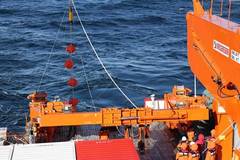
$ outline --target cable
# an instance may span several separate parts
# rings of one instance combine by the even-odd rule
[[[209,61],[204,52],[206,51],[202,51],[202,50],[198,45],[194,43],[193,46],[193,47],[199,51],[200,51],[200,52],[202,56],[205,60],[209,66],[218,78],[219,77],[220,77],[216,70],[210,61]]]
[[[119,134],[124,137],[125,136],[119,129],[117,125],[116,128]]]
[[[224,15],[223,14],[223,0],[221,0],[220,5],[220,16]]]
[[[54,48],[55,48],[56,40],[57,42],[58,35],[60,31],[60,29],[63,23],[64,17],[65,19],[66,9],[64,13],[59,27],[55,38],[54,41],[54,42],[51,49],[48,59],[46,64],[42,75],[39,83],[39,87],[38,87],[37,91],[39,91],[41,87],[43,79],[45,75],[49,64],[50,64],[50,60],[52,56]]]
[[[167,103],[169,104],[171,111],[172,109],[173,115],[172,116],[177,113],[176,112],[174,109],[174,106],[169,100],[167,96]]]
[[[95,111],[96,111],[96,107],[94,102],[91,90],[89,84],[87,75],[85,70],[83,58],[84,57],[80,56],[83,70],[85,79],[87,86],[88,90],[91,100],[93,106]]]
[[[123,133],[120,131],[118,126],[116,126],[116,128],[119,134],[124,137],[125,136],[124,133]],[[137,135],[132,134],[133,137],[131,138],[138,138],[139,137],[138,133]],[[133,128],[132,129],[133,131]]]
[[[217,93],[219,97],[224,98],[228,98],[236,96],[234,95],[229,95],[225,93],[222,91],[225,87],[226,86],[219,86],[217,90]]]
[[[132,101],[123,91],[118,85],[112,77],[106,68],[99,56],[89,37],[87,32],[85,28],[79,15],[75,5],[74,0],[72,0],[72,4],[77,16],[83,31],[92,49],[94,53],[101,65],[104,70],[112,82],[121,93],[133,106],[133,107],[138,108]]]
[[[229,0],[229,4],[228,13],[228,19],[230,22],[231,14],[231,8],[232,4],[231,0]]]
[[[213,0],[211,0],[210,5],[210,9],[212,15],[213,12]]]
[[[225,87],[222,83],[222,81],[219,74],[218,75],[217,71],[212,64],[208,59],[205,54],[204,52],[206,51],[202,51],[200,47],[196,44],[194,42],[193,47],[199,51],[204,59],[215,74],[217,77],[215,80],[214,77],[212,77],[214,82],[218,85],[217,92],[218,96],[222,98],[228,98],[236,96],[234,95],[230,95],[226,94],[222,91],[226,86]],[[236,87],[233,89],[237,91],[238,95],[240,95],[239,93],[240,93],[237,87],[235,86],[237,85],[232,84]]]

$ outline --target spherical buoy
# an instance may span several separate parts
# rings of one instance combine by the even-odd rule
[[[76,98],[72,98],[69,100],[69,104],[73,105],[71,106],[76,106],[79,102],[80,101]]]
[[[78,83],[78,81],[74,78],[70,78],[67,83],[68,83],[68,85],[72,87],[76,87]]]
[[[64,67],[68,69],[72,69],[74,64],[73,60],[71,59],[67,59],[65,62]]]
[[[66,47],[66,51],[70,54],[74,53],[76,50],[76,46],[74,44],[70,44]]]

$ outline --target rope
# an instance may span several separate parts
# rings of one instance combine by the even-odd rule
[[[83,31],[92,49],[94,53],[101,65],[104,70],[112,82],[115,86],[121,93],[133,106],[133,107],[137,108],[137,107],[132,101],[123,91],[118,85],[112,77],[106,68],[99,56],[89,37],[87,32],[85,28],[79,15],[75,5],[74,0],[72,0],[73,7],[76,13],[77,17],[79,21]]]
[[[231,14],[231,8],[232,4],[231,0],[229,0],[229,4],[228,13],[228,19],[230,22]]]
[[[213,0],[211,0],[210,9],[212,15],[213,13]]]
[[[118,126],[116,126],[116,128],[118,132],[121,136],[125,137],[124,133],[123,133],[120,131]],[[132,132],[132,136],[134,136],[131,138],[138,138],[140,136],[137,134],[138,135],[134,135]],[[132,131],[133,131],[133,130],[132,129]]]
[[[63,23],[63,21],[65,17],[66,9],[64,13],[59,27],[55,38],[54,41],[53,45],[52,45],[50,53],[46,64],[42,75],[39,83],[39,87],[38,87],[37,91],[39,91],[42,85],[42,82],[47,70],[49,63],[50,65],[50,60],[52,56],[54,48],[55,48],[56,40],[57,42],[58,35],[60,31],[60,29]]]
[[[221,0],[220,5],[220,16],[224,15],[223,14],[223,0]]]
[[[95,111],[96,111],[96,107],[94,102],[92,94],[89,83],[87,75],[85,70],[83,58],[84,57],[80,56],[81,57],[81,61],[84,74],[85,79],[87,86],[88,90],[91,100],[93,106]]]
[[[124,137],[125,136],[119,129],[117,125],[116,128],[119,134]]]

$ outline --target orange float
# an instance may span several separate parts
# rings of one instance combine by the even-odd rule
[[[71,106],[76,106],[79,102],[80,101],[76,98],[72,98],[69,100],[69,104],[73,105]]]
[[[64,67],[68,69],[72,69],[74,65],[74,63],[72,59],[67,59],[64,64]]]
[[[66,51],[70,54],[74,53],[76,50],[76,46],[75,45],[71,43],[72,44],[70,44],[66,47]]]
[[[78,85],[78,81],[74,78],[70,78],[67,83],[70,87],[76,87]]]

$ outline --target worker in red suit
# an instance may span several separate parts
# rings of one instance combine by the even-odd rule
[[[204,149],[205,142],[205,138],[203,134],[201,132],[198,136],[198,138],[196,142],[196,143],[198,146],[200,154]]]

